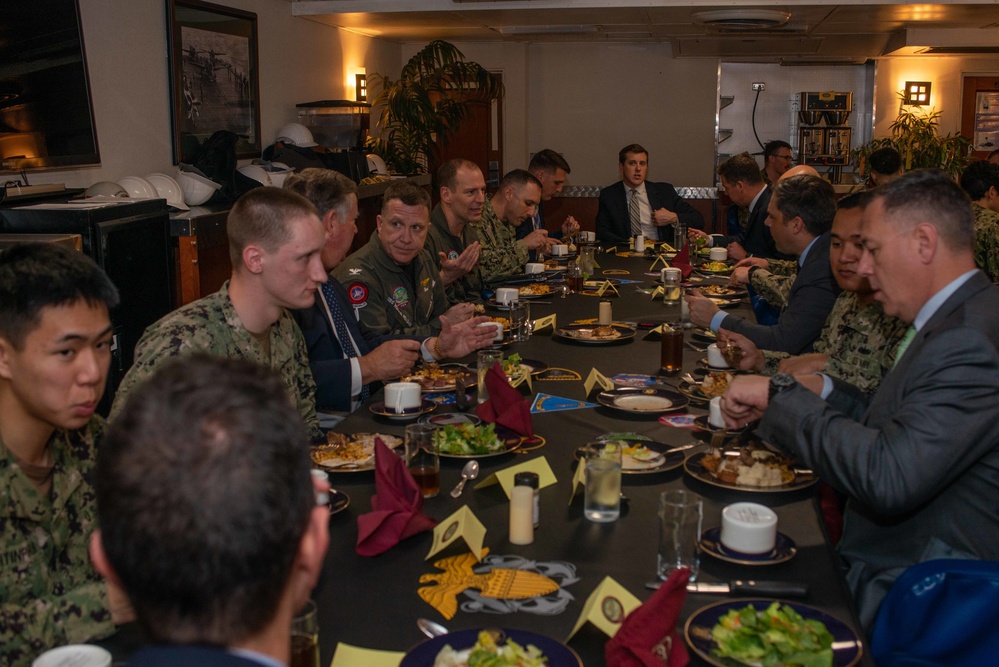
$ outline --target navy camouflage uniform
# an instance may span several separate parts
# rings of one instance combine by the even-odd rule
[[[479,264],[483,280],[487,281],[501,276],[522,273],[529,258],[529,251],[524,239],[516,240],[516,229],[498,217],[491,204],[491,200],[486,198],[481,219],[475,226],[482,247]]]
[[[999,282],[999,214],[973,202],[974,222],[974,252],[976,265],[986,273],[992,282]]]

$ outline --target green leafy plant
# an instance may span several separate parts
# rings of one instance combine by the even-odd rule
[[[905,171],[922,168],[932,168],[939,169],[955,177],[959,176],[971,159],[971,142],[958,132],[940,136],[938,127],[941,111],[924,110],[920,107],[908,107],[900,104],[899,114],[889,127],[889,136],[874,139],[852,152],[851,156],[856,172],[864,178],[869,176],[869,155],[882,147],[891,147],[897,150],[902,157]],[[899,96],[905,97],[900,91]]]
[[[376,73],[368,76],[369,89],[374,93],[372,105],[379,110],[375,136],[369,138],[367,146],[370,151],[382,157],[391,171],[411,175],[436,170],[441,155],[440,150],[457,131],[461,122],[470,113],[470,105],[502,99],[504,91],[501,81],[477,63],[466,60],[460,50],[446,41],[437,40],[428,44],[409,60],[396,80]]]

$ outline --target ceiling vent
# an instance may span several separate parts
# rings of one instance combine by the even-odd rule
[[[785,26],[791,18],[791,13],[783,10],[744,8],[733,8],[731,9],[709,10],[693,12],[691,16],[694,23],[719,32],[744,32],[773,30]]]

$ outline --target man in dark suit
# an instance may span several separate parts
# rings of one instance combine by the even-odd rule
[[[770,229],[766,223],[772,190],[764,181],[754,158],[746,152],[726,160],[717,169],[722,186],[732,202],[741,207],[746,207],[749,211],[746,223],[740,233],[735,235],[708,234],[699,229],[691,229],[687,232],[691,238],[703,237],[707,239],[708,247],[727,247],[729,259],[740,260],[750,255],[755,257],[788,259],[788,256],[778,253]]]
[[[350,412],[371,395],[374,383],[397,378],[411,370],[418,359],[437,361],[450,357],[461,357],[491,342],[492,329],[475,327],[487,318],[472,318],[453,326],[443,317],[441,335],[427,338],[419,337],[362,333],[352,309],[356,301],[338,281],[330,279],[318,291],[312,308],[292,311],[306,341],[311,371],[316,383],[316,408],[325,412]],[[355,221],[358,215],[357,188],[351,180],[332,170],[308,169],[287,178],[284,187],[303,196],[315,204],[326,231],[326,241],[321,254],[324,269],[329,273],[343,261],[357,231]]]
[[[328,543],[329,507],[318,498],[329,490],[328,483],[313,482],[307,433],[278,376],[270,369],[252,362],[196,354],[169,361],[134,391],[102,443],[94,478],[100,526],[91,540],[91,557],[100,574],[124,588],[152,645],[133,654],[128,664],[145,667],[217,665],[247,667],[288,663],[291,650],[291,620],[307,601],[321,571]]]
[[[819,375],[736,378],[723,398],[722,408],[731,427],[763,415],[757,434],[786,451],[848,497],[843,538],[838,546],[863,623],[869,626],[887,589],[904,568],[929,559],[951,557],[999,560],[999,475],[999,293],[975,266],[972,249],[973,222],[969,200],[952,180],[938,171],[915,171],[877,189],[864,209],[862,228],[864,251],[857,271],[868,278],[885,312],[912,324],[900,345],[896,363],[872,398],[848,384]]]
[[[744,335],[760,349],[784,352],[794,355],[812,351],[812,343],[818,338],[839,292],[829,261],[829,232],[835,213],[834,191],[829,183],[817,177],[802,175],[779,181],[769,202],[767,224],[771,229],[777,250],[798,257],[799,270],[789,293],[787,304],[774,325],[759,325],[720,310],[713,302],[696,292],[687,296],[692,323],[717,331],[722,328]]]
[[[626,243],[637,234],[642,234],[648,239],[656,239],[672,242],[672,235],[667,236],[666,228],[681,222],[688,228],[704,229],[704,220],[700,213],[680,197],[671,184],[646,181],[648,166],[648,151],[638,144],[630,144],[619,151],[619,164],[622,180],[610,186],[601,189],[596,220],[596,235],[598,240],[609,243]]]

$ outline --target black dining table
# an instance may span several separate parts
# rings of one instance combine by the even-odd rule
[[[797,554],[786,562],[764,566],[737,565],[702,554],[698,582],[756,579],[807,583],[808,596],[798,601],[835,616],[863,637],[834,550],[823,525],[815,486],[788,492],[754,493],[711,485],[686,474],[683,467],[651,475],[623,475],[622,491],[627,497],[617,521],[597,524],[584,518],[582,488],[569,502],[577,448],[605,433],[633,432],[670,445],[698,444],[690,453],[704,452],[708,444],[691,430],[663,425],[658,419],[602,406],[532,414],[533,430],[546,444],[528,452],[480,459],[480,480],[499,470],[535,457],[545,457],[558,482],[540,490],[540,526],[531,545],[515,546],[508,539],[509,502],[499,484],[476,490],[471,482],[458,500],[448,494],[458,481],[464,461],[441,457],[441,494],[425,501],[423,512],[441,521],[466,504],[487,529],[484,544],[491,554],[572,565],[576,579],[563,587],[570,601],[559,612],[542,615],[523,609],[503,614],[460,609],[450,621],[417,595],[421,575],[438,573],[433,561],[462,551],[456,546],[428,560],[432,532],[418,533],[374,558],[356,553],[359,516],[370,511],[376,480],[373,472],[330,472],[331,486],[349,495],[350,507],[330,517],[330,546],[322,575],[314,594],[319,611],[321,665],[329,665],[338,642],[373,649],[407,651],[425,639],[415,623],[422,616],[455,630],[485,626],[527,630],[565,642],[592,591],[609,575],[642,601],[653,594],[644,584],[656,580],[660,492],[686,488],[704,499],[703,529],[720,526],[722,508],[740,500],[765,504],[778,514],[778,530],[796,542]],[[504,353],[576,371],[584,380],[593,367],[608,377],[624,373],[656,376],[666,388],[678,384],[678,376],[660,375],[660,343],[639,329],[633,339],[609,345],[588,345],[564,341],[547,329],[504,348]],[[681,320],[679,304],[667,305],[647,292],[658,280],[649,274],[654,257],[598,252],[594,278],[639,282],[617,285],[619,296],[609,296],[615,322],[652,323]],[[556,293],[531,302],[532,320],[554,313],[559,327],[598,316],[600,298],[584,294],[560,295]],[[402,436],[406,424],[377,416],[363,405],[335,428],[342,433],[384,433]],[[567,642],[587,666],[605,664],[604,646],[609,637],[588,623]],[[540,392],[589,403],[582,381],[534,379],[529,401]],[[731,598],[689,592],[681,612],[680,625],[699,608]],[[684,371],[694,371],[706,354],[685,345]],[[734,311],[751,319],[752,310],[746,301]],[[706,415],[706,404],[690,404],[689,412]],[[692,665],[708,664],[690,650]],[[436,414],[456,410],[454,405],[436,407]],[[865,650],[860,664],[872,664]],[[722,284],[716,277],[702,284]]]

